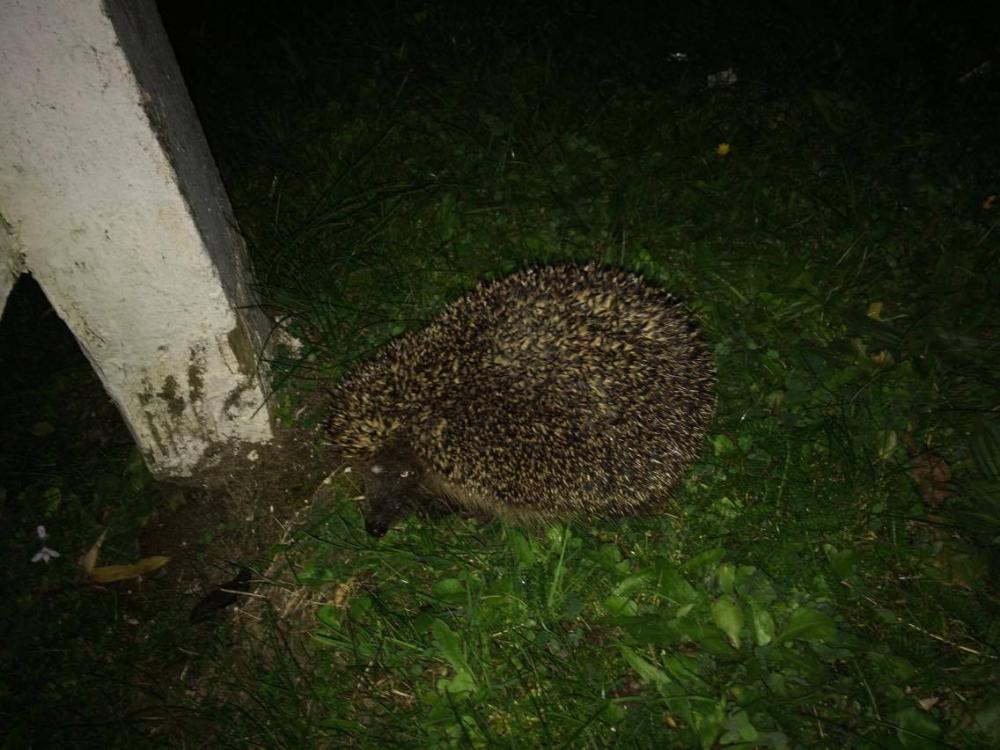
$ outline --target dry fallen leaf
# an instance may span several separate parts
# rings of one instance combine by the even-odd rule
[[[338,585],[334,595],[333,605],[338,609],[342,609],[346,607],[352,594],[356,586],[356,579],[352,577],[345,582]]]
[[[950,467],[941,455],[931,452],[927,452],[914,457],[911,475],[916,483],[926,504],[932,507],[941,506],[953,495],[953,491],[948,487],[951,477]]]
[[[108,532],[106,528],[88,551],[79,558],[78,565],[83,570],[86,581],[96,583],[106,583],[138,577],[161,567],[169,561],[169,557],[163,556],[152,556],[144,558],[131,565],[117,565],[96,567],[102,545]]]
[[[106,535],[108,529],[105,529],[96,541],[87,552],[82,555],[78,561],[78,565],[83,569],[85,576],[89,577],[91,573],[96,565],[100,550]]]
[[[911,476],[920,491],[925,504],[930,507],[939,507],[949,500],[954,493],[949,486],[951,478],[950,466],[942,456],[919,445],[908,433],[904,433],[903,440],[911,457],[912,463],[910,471]]]
[[[159,555],[144,558],[131,565],[115,565],[93,568],[86,577],[89,581],[97,583],[106,583],[138,577],[161,567],[168,562],[170,557]]]

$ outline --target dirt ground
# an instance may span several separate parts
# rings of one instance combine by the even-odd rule
[[[311,507],[325,477],[336,468],[325,455],[317,431],[284,427],[279,429],[273,442],[251,447],[224,457],[216,466],[199,473],[195,481],[163,482],[156,488],[160,496],[159,508],[139,535],[141,556],[165,555],[172,558],[160,575],[160,585],[168,585],[182,595],[206,591],[234,577],[240,568],[262,562],[274,544],[285,538]]]
[[[125,478],[129,456],[136,455],[130,433],[74,339],[33,280],[26,276],[15,285],[0,323],[0,360],[8,377],[0,399],[0,519],[9,530],[48,522],[50,533],[68,532],[74,518],[116,527],[120,537],[125,537],[129,509],[121,506],[130,480]],[[273,545],[288,535],[304,512],[313,506],[324,478],[338,468],[324,451],[322,433],[316,428],[277,425],[274,441],[231,452],[192,479],[181,482],[158,482],[141,489],[154,511],[131,543],[119,540],[117,553],[123,557],[169,556],[168,564],[143,579],[135,589],[154,589],[160,602],[178,596],[178,606],[188,606],[214,587],[233,578],[241,567],[258,565],[266,560]],[[315,424],[321,420],[325,398],[320,392],[295,396],[302,423]],[[39,506],[54,486],[62,493],[61,507],[47,520]],[[85,550],[63,549],[72,561]],[[102,553],[101,565],[128,560],[111,560]],[[67,515],[67,503],[73,503],[74,512]]]

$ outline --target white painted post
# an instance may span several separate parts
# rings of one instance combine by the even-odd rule
[[[245,248],[235,228],[232,211],[152,0],[0,0],[0,311],[16,274],[27,271],[37,279],[52,305],[72,331],[124,417],[153,471],[160,475],[189,476],[223,445],[270,440],[271,426],[257,360],[268,327],[249,288]]]

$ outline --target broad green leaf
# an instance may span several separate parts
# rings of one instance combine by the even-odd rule
[[[621,704],[616,700],[608,700],[605,704],[601,714],[605,720],[613,725],[623,720],[627,715],[627,706]]]
[[[717,577],[720,588],[726,594],[733,594],[735,579],[736,581],[736,570],[735,566],[729,563],[724,563],[717,568]]]
[[[533,543],[519,530],[512,528],[508,528],[508,532],[512,547],[519,564],[525,567],[530,567],[536,564],[537,560]]]
[[[759,734],[757,730],[750,721],[749,716],[746,711],[740,711],[729,717],[725,724],[726,730],[720,739],[720,743],[724,745],[735,744],[743,742],[754,742],[759,738]]]
[[[632,617],[638,613],[638,607],[635,602],[626,597],[616,596],[609,596],[601,603],[609,614],[621,617]]]
[[[649,583],[649,576],[645,573],[628,576],[615,587],[614,595],[619,596],[625,596],[635,591],[643,589],[647,587]]]
[[[897,736],[903,746],[909,750],[937,750],[943,746],[938,740],[941,735],[941,728],[930,714],[915,707],[909,707],[897,713],[896,718],[899,724],[897,731]]]
[[[458,636],[441,619],[435,619],[431,626],[432,633],[441,653],[456,673],[455,679],[449,681],[449,691],[454,692],[470,691],[475,689],[475,681],[464,655]]]
[[[663,560],[657,563],[656,568],[657,581],[656,586],[657,591],[673,603],[681,605],[696,603],[699,598],[698,594],[691,584],[682,576],[679,570],[667,561]]]
[[[464,599],[466,595],[466,587],[464,582],[456,578],[444,578],[435,582],[432,587],[432,593],[436,596],[447,600]]]
[[[712,565],[720,561],[725,555],[725,549],[718,547],[704,550],[686,561],[682,567],[685,570],[691,571]]]
[[[711,606],[711,610],[714,623],[726,634],[731,644],[737,649],[741,646],[740,632],[744,623],[744,615],[741,609],[733,597],[725,595],[715,600]]]
[[[615,624],[623,629],[633,640],[643,644],[670,645],[679,642],[683,637],[681,630],[675,623],[658,614],[653,615],[621,616],[615,618]]]
[[[322,624],[334,629],[340,626],[343,614],[343,610],[329,603],[321,606],[317,609],[316,614],[317,618]]]
[[[771,642],[774,638],[775,630],[775,622],[770,612],[761,605],[751,604],[750,609],[755,641],[760,646],[765,646]]]
[[[436,682],[436,686],[439,691],[451,693],[467,693],[474,692],[476,688],[475,682],[470,674],[466,672],[460,672],[451,678],[441,678]]]
[[[835,576],[840,580],[848,578],[853,574],[857,561],[857,554],[852,550],[839,550],[832,545],[828,544],[823,548]]]
[[[717,739],[721,733],[726,721],[725,709],[726,705],[725,701],[692,701],[692,720],[702,748],[706,750],[715,746]]]
[[[699,662],[695,659],[680,653],[668,653],[662,657],[662,665],[665,671],[672,680],[689,692],[695,692],[707,690],[705,680],[701,677]]]
[[[644,682],[652,683],[658,687],[667,684],[670,680],[667,674],[656,666],[637,654],[634,650],[621,643],[620,649],[626,660]]]
[[[772,582],[764,573],[753,566],[744,565],[737,568],[736,583],[736,588],[739,593],[741,600],[754,604],[769,605],[775,600],[776,596]]]
[[[888,459],[896,450],[898,443],[898,437],[896,431],[892,430],[884,430],[878,432],[876,439],[876,454],[879,460],[884,461]]]
[[[809,608],[802,608],[793,612],[786,627],[779,636],[776,642],[781,643],[789,640],[800,639],[811,642],[822,642],[835,640],[837,636],[837,630],[833,621],[829,616]]]
[[[712,437],[713,449],[716,456],[721,456],[733,453],[736,451],[736,447],[731,438],[724,434],[719,434]]]

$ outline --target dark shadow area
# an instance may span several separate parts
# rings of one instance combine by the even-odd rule
[[[0,474],[6,499],[3,506],[5,521],[18,511],[18,498],[28,489],[52,483],[72,483],[77,475],[94,476],[95,467],[101,467],[99,475],[122,466],[134,449],[131,436],[73,335],[50,305],[38,283],[26,273],[16,283],[0,321],[0,366],[4,371],[5,386],[0,393]]]
[[[67,326],[53,310],[37,282],[26,274],[17,282],[0,322],[0,361],[6,384],[0,395],[0,536],[5,542],[0,588],[6,596],[5,613],[0,619],[0,723],[5,747],[95,747],[114,734],[125,747],[149,746],[152,734],[180,732],[178,721],[188,721],[166,709],[163,719],[149,723],[141,715],[148,706],[172,704],[172,696],[213,652],[213,627],[237,599],[202,604],[195,627],[188,622],[191,609],[205,594],[270,548],[287,528],[283,522],[305,507],[325,468],[317,458],[310,430],[283,430],[273,445],[259,447],[258,471],[230,472],[225,461],[184,486],[154,481],[119,414]],[[79,562],[89,552],[98,571],[160,557],[169,559],[153,572],[106,581],[87,576]],[[202,645],[197,653],[186,647],[194,638]],[[43,548],[50,551],[48,559],[36,559]]]

